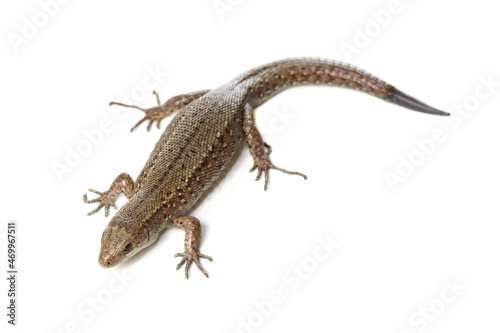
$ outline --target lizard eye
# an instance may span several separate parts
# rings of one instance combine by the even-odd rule
[[[129,243],[129,245],[128,243],[124,249],[125,254],[126,253],[132,250],[133,246],[132,243]]]

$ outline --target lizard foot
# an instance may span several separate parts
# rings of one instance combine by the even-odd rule
[[[148,133],[150,128],[156,119],[156,127],[160,130],[160,121],[167,116],[163,113],[162,106],[157,106],[146,109],[133,105],[129,105],[116,102],[110,102],[109,106],[110,105],[118,105],[126,107],[130,107],[138,109],[144,112],[145,116],[134,125],[130,130],[131,132],[138,126],[145,121],[149,120],[147,128]]]
[[[159,96],[157,92],[153,90],[153,94],[157,97],[158,106],[153,107],[146,109],[140,107],[135,105],[130,105],[117,102],[110,102],[109,105],[117,105],[139,109],[145,113],[144,117],[130,129],[131,132],[144,121],[149,120],[149,124],[147,126],[147,131],[149,132],[151,126],[156,119],[156,127],[160,130],[160,121],[167,116],[171,112],[165,112],[164,108],[160,105]]]
[[[193,261],[194,261],[197,266],[204,275],[208,278],[208,274],[207,273],[202,267],[199,261],[199,257],[200,258],[208,259],[211,263],[212,262],[212,258],[208,256],[201,254],[196,250],[194,251],[187,251],[182,253],[178,253],[173,257],[182,257],[181,261],[179,263],[176,268],[178,270],[185,262],[185,275],[188,280],[188,269]]]
[[[269,177],[269,170],[274,169],[282,172],[287,174],[298,175],[304,177],[304,179],[308,179],[306,175],[299,172],[291,171],[286,170],[278,167],[273,164],[268,157],[270,153],[270,145],[268,148],[268,153],[264,156],[259,158],[255,158],[253,167],[250,169],[250,173],[256,169],[258,170],[256,181],[260,179],[262,172],[264,172],[265,178],[264,190],[267,190],[267,188]]]
[[[113,192],[109,190],[105,192],[101,192],[91,189],[89,189],[89,191],[98,194],[99,196],[98,198],[90,200],[87,199],[87,195],[85,194],[83,195],[83,199],[85,203],[92,203],[99,202],[99,203],[98,207],[87,214],[88,216],[92,215],[96,213],[104,206],[105,208],[105,217],[107,217],[109,213],[109,207],[112,206],[116,211],[117,207],[114,202],[116,198],[117,194],[115,193],[110,193]]]

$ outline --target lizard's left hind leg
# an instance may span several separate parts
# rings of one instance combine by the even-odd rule
[[[270,160],[269,155],[271,152],[271,146],[264,142],[262,137],[255,124],[254,111],[252,107],[248,104],[245,104],[243,127],[247,144],[254,160],[254,165],[250,171],[251,172],[257,168],[258,172],[256,180],[259,180],[262,173],[264,171],[265,179],[264,190],[267,190],[268,180],[269,176],[268,175],[270,169],[274,169],[288,174],[299,175],[307,179],[307,176],[299,172],[289,171],[275,166]]]

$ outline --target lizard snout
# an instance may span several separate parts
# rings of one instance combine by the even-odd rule
[[[115,262],[114,257],[112,256],[108,253],[103,253],[99,255],[99,263],[102,267],[107,268],[114,266]]]

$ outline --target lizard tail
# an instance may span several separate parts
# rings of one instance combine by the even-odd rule
[[[395,88],[394,87],[389,96],[388,101],[397,105],[416,111],[431,114],[446,116],[450,116],[450,113],[438,110],[406,94]]]
[[[233,84],[238,84],[248,80],[250,82],[249,87],[248,99],[254,108],[263,103],[280,92],[297,85],[329,85],[340,86],[358,90],[365,92],[387,101],[415,111],[448,117],[449,113],[435,109],[400,91],[393,86],[363,70],[351,65],[335,61],[319,59],[300,58],[282,60],[258,67],[236,78]]]

